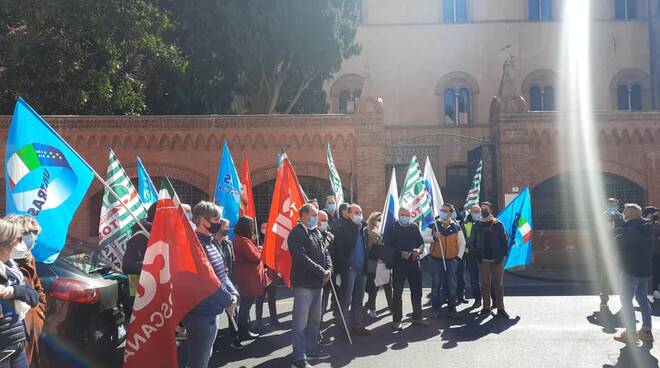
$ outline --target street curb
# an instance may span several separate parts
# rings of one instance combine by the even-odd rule
[[[589,281],[585,280],[562,279],[557,278],[537,276],[515,272],[516,271],[505,270],[505,273],[518,277],[526,279],[542,281],[554,282],[561,283],[589,283]]]

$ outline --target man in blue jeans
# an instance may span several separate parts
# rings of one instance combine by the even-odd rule
[[[433,292],[434,307],[438,315],[444,301],[446,301],[448,306],[449,318],[456,319],[459,317],[456,309],[457,295],[457,274],[458,264],[461,260],[464,254],[466,241],[460,225],[452,219],[452,215],[455,211],[454,206],[450,204],[445,203],[442,207],[439,213],[439,220],[432,227],[434,240],[430,248],[430,253],[434,288]],[[440,287],[442,290],[442,295],[440,295]]]
[[[212,352],[213,345],[218,331],[217,316],[226,310],[229,316],[234,316],[239,294],[230,280],[221,254],[212,242],[214,237],[220,233],[221,227],[220,209],[212,202],[202,201],[193,208],[193,220],[196,226],[196,234],[208,259],[221,283],[220,289],[196,306],[183,320],[187,335],[187,368],[207,368]]]
[[[344,222],[335,232],[335,245],[336,271],[340,275],[341,285],[341,296],[340,301],[342,310],[353,335],[369,336],[370,332],[363,326],[363,306],[367,274],[366,224],[363,220],[362,209],[358,204],[351,204],[349,208],[350,221]]]
[[[629,203],[625,205],[624,214],[625,223],[615,239],[619,249],[621,272],[621,295],[622,313],[624,330],[620,331],[614,335],[614,339],[626,343],[634,343],[639,339],[649,343],[653,341],[652,328],[652,313],[650,303],[646,295],[652,276],[652,257],[654,242],[651,223],[641,218],[642,208],[636,204]],[[636,331],[636,321],[632,301],[634,296],[642,313],[642,327],[640,331]]]
[[[323,240],[323,236],[318,228],[318,211],[312,204],[304,204],[300,210],[300,221],[291,231],[288,236],[287,241],[292,260],[291,279],[294,300],[292,320],[292,367],[301,368],[312,367],[308,364],[307,359],[322,359],[330,357],[320,349],[318,344],[322,314],[321,313],[321,305],[323,285],[330,280],[332,273],[332,261]]]

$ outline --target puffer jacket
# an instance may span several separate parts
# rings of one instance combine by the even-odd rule
[[[460,225],[456,221],[452,221],[446,226],[441,222],[436,223],[437,228],[433,227],[433,234],[439,234],[439,239],[434,239],[434,240],[430,247],[430,256],[436,259],[443,259],[450,260],[463,258],[466,243],[464,235]]]
[[[198,304],[189,314],[194,315],[218,315],[231,304],[233,294],[238,297],[239,294],[234,286],[227,273],[222,256],[216,247],[212,242],[212,237],[197,232],[197,236],[208,259],[221,283],[220,288],[214,293]]]
[[[21,301],[33,308],[37,306],[39,301],[39,295],[34,289],[24,283],[19,285],[11,281],[7,274],[6,267],[14,267],[18,271],[18,266],[11,260],[6,264],[0,265],[0,285],[6,287],[10,286],[14,288],[14,298],[9,300],[0,300],[0,351],[14,348],[17,343],[25,341],[26,337],[24,323],[20,317],[16,307],[16,301]]]

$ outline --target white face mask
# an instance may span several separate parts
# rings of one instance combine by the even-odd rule
[[[14,248],[13,247],[10,254],[10,258],[15,259],[24,259],[28,257],[29,251],[28,247],[23,240],[21,242],[17,244]]]
[[[362,223],[363,217],[362,215],[354,215],[352,218],[352,220],[355,224],[360,225]]]
[[[320,231],[325,232],[328,230],[329,226],[328,222],[326,221],[322,221],[319,225],[318,227]]]

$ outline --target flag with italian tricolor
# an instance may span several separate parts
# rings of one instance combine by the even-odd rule
[[[532,243],[532,232],[533,228],[532,221],[532,211],[530,191],[527,187],[521,192],[498,214],[497,218],[503,225],[508,237],[509,255],[505,267],[506,269],[523,266],[531,265],[533,252]]]
[[[523,242],[527,242],[531,240],[531,233],[532,233],[530,224],[529,224],[523,216],[519,216],[517,224],[517,229],[523,239]]]

